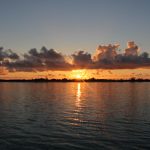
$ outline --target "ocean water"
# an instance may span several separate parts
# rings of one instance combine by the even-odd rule
[[[103,149],[118,150],[131,150],[129,149],[139,150],[150,149],[150,83],[115,83],[111,82],[107,83],[102,83],[98,82],[92,83],[57,83],[0,83],[0,150],[51,150],[55,149],[72,150],[99,150]]]

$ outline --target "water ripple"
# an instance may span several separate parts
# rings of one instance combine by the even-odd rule
[[[150,149],[150,104],[150,85],[146,83],[141,83],[134,85],[126,83],[123,84],[119,83],[68,83],[41,83],[37,84],[25,83],[8,83],[6,84],[0,84],[1,91],[0,92],[0,150],[45,150],[61,149],[72,150],[81,149],[85,150],[114,149],[125,149],[123,150],[132,149]],[[133,93],[141,93],[142,98],[135,94]]]

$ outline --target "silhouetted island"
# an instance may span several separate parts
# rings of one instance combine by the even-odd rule
[[[93,78],[87,79],[69,79],[65,78],[61,79],[54,79],[40,78],[37,78],[33,79],[8,79],[10,80],[6,79],[8,80],[4,79],[0,79],[0,82],[150,82],[150,79],[133,78],[127,79],[97,79]]]

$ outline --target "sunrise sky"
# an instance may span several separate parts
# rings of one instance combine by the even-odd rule
[[[39,78],[43,77],[54,78],[93,78],[108,78],[115,79],[136,77],[139,78],[150,78],[150,60],[149,56],[150,50],[150,16],[150,0],[73,0],[5,0],[1,0],[0,19],[1,19],[0,30],[0,79],[21,78]]]

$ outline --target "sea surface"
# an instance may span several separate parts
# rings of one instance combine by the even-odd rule
[[[150,149],[150,83],[143,82],[141,83],[127,83],[111,82],[103,83],[99,82],[91,83],[82,83],[78,82],[66,83],[61,83],[57,82],[51,83],[23,83],[0,83],[0,150],[76,150],[123,150],[141,150]]]

